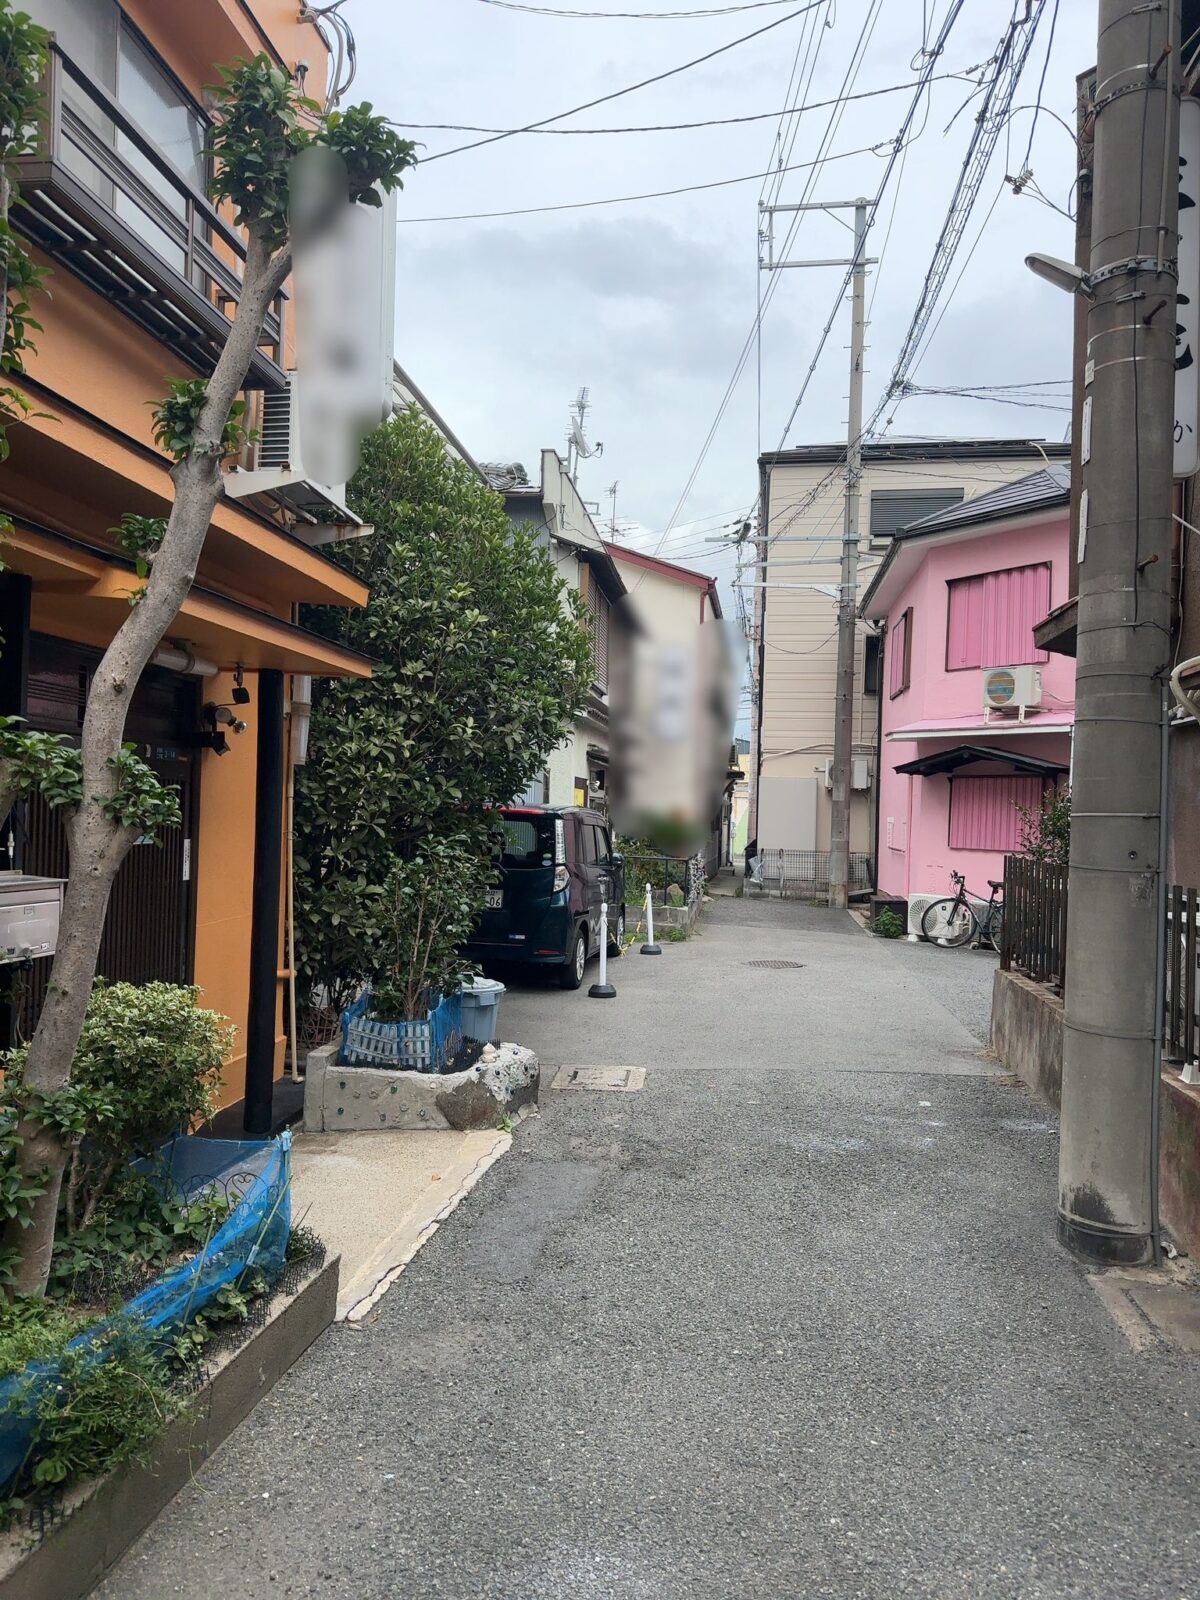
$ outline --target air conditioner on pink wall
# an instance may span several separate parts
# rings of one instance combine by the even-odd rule
[[[1042,703],[1042,673],[1036,666],[1023,665],[1010,667],[997,667],[984,670],[982,686],[984,710],[990,716],[993,712],[1014,713],[1023,721],[1026,710],[1039,708]]]

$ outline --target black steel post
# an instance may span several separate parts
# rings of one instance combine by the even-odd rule
[[[265,670],[258,673],[257,714],[257,772],[250,988],[243,1129],[252,1138],[265,1138],[271,1133],[278,997],[279,937],[285,769],[283,674],[277,670]]]

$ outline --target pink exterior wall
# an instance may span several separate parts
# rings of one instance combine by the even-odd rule
[[[960,776],[920,778],[894,772],[895,766],[967,743],[1069,763],[1070,731],[1040,734],[1017,732],[997,740],[983,714],[981,669],[947,670],[950,580],[1043,563],[1050,564],[1049,610],[1068,599],[1069,531],[1066,514],[1032,526],[929,545],[920,566],[889,606],[883,682],[878,882],[880,893],[906,896],[947,892],[951,869],[963,872],[970,890],[986,899],[988,879],[1002,877],[1004,852],[951,844],[950,787],[969,784],[972,777],[1012,773],[1000,764],[965,768]],[[1074,661],[1060,656],[1040,657],[1031,641],[1026,659],[1042,671],[1043,709],[1030,715],[1030,725],[1069,718],[1074,708]],[[978,838],[995,795],[973,789],[955,799],[955,838],[961,841]],[[890,649],[900,617],[912,607],[910,687],[891,698]],[[886,735],[911,724],[950,719],[957,729],[989,730],[988,737],[976,739],[969,733],[891,742]]]

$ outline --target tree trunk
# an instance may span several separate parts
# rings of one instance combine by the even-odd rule
[[[236,318],[208,386],[192,449],[172,470],[175,496],[163,539],[150,570],[143,597],[130,610],[96,670],[82,730],[83,801],[68,825],[70,868],[58,945],[44,1006],[29,1049],[24,1076],[28,1089],[39,1095],[52,1094],[67,1086],[94,980],[99,947],[113,880],[136,834],[104,815],[103,802],[114,795],[118,779],[112,764],[120,752],[130,700],[145,667],[177,615],[193,583],[213,511],[223,491],[221,438],[232,406],[243,383],[270,303],[288,273],[288,253],[273,256],[252,228]],[[7,1226],[5,1240],[21,1252],[14,1287],[21,1296],[44,1293],[51,1260],[56,1214],[68,1149],[30,1119],[21,1123],[20,1167],[25,1178],[47,1184],[27,1227]]]

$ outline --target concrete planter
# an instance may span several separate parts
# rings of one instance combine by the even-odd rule
[[[464,1072],[440,1075],[338,1064],[339,1045],[335,1042],[310,1052],[307,1058],[304,1111],[304,1130],[312,1134],[389,1129],[462,1131],[500,1126],[501,1119],[538,1100],[540,1071],[536,1055],[512,1043],[486,1047],[478,1063]]]
[[[195,1396],[189,1412],[171,1424],[143,1462],[129,1463],[109,1476],[80,1486],[66,1496],[62,1520],[38,1543],[26,1531],[17,1528],[0,1538],[0,1600],[82,1600],[278,1379],[334,1320],[340,1263],[335,1257],[290,1295],[279,1297],[270,1307],[265,1326],[231,1354],[213,1361],[212,1374]]]

